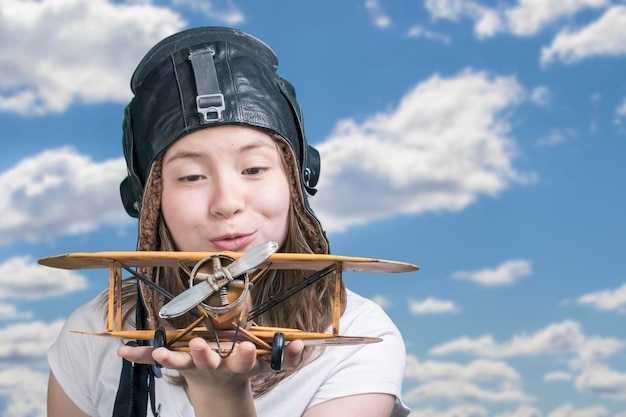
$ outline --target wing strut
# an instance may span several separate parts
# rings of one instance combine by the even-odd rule
[[[293,295],[314,283],[336,270],[336,265],[331,265],[322,270],[318,271],[302,281],[274,295],[270,296],[267,301],[250,310],[248,317],[248,321],[251,321],[283,301]]]
[[[147,285],[151,288],[156,291],[170,301],[175,296],[154,282],[149,279],[144,275],[139,273],[128,267],[122,264],[122,268],[131,273],[134,277],[138,279],[143,283]]]

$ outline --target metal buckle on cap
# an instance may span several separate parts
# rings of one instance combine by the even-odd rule
[[[215,94],[211,94],[199,95],[196,98],[197,109],[198,113],[202,115],[205,122],[217,121],[221,119],[222,113],[225,109],[225,103],[223,94],[219,93]]]

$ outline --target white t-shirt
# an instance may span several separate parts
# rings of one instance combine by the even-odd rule
[[[331,399],[352,395],[368,393],[387,393],[397,397],[392,417],[403,417],[409,415],[409,409],[401,402],[401,387],[404,371],[406,354],[401,335],[396,327],[380,307],[373,302],[348,291],[347,307],[340,321],[340,333],[344,335],[381,337],[383,341],[378,343],[346,346],[329,346],[320,357],[277,385],[268,393],[254,400],[258,417],[284,417],[301,416],[308,408]],[[51,370],[68,396],[78,407],[91,416],[111,417],[119,383],[122,361],[116,354],[117,350],[124,342],[117,338],[90,336],[70,332],[71,330],[100,332],[104,330],[104,312],[97,298],[79,308],[70,316],[57,340],[48,350],[48,360]],[[165,378],[158,378],[155,387],[156,403],[161,405],[161,417],[193,417],[194,413],[182,387],[169,384]]]

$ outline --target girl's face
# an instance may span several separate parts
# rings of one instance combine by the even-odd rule
[[[272,239],[282,246],[286,238],[291,201],[289,183],[278,147],[269,134],[249,127],[227,125],[203,129],[189,134],[176,141],[168,148],[163,157],[162,180],[163,184],[161,209],[166,224],[174,241],[177,251],[222,251],[227,250],[244,252],[261,243]]]

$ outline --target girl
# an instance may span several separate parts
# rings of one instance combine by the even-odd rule
[[[139,218],[138,250],[225,251],[245,252],[269,239],[279,243],[281,252],[330,253],[326,236],[306,197],[314,194],[319,174],[319,153],[306,142],[301,112],[292,86],[276,74],[277,58],[270,46],[244,32],[227,28],[207,27],[184,31],[161,41],[142,60],[130,81],[134,96],[125,113],[122,141],[129,174],[120,189],[127,213]],[[161,348],[125,345],[117,339],[87,337],[67,330],[100,331],[105,320],[104,295],[76,310],[48,354],[50,368],[48,416],[146,416],[146,412],[163,416],[301,416],[312,417],[334,415],[383,417],[409,415],[400,398],[405,358],[404,345],[396,327],[378,306],[342,287],[341,326],[343,333],[381,337],[382,343],[321,349],[305,346],[298,340],[285,347],[284,371],[272,372],[266,360],[257,357],[255,347],[249,342],[240,342],[235,353],[224,359],[202,338],[189,341],[190,352],[176,352]],[[325,332],[330,325],[335,280],[323,279],[254,319],[260,325],[300,328],[308,331]],[[160,319],[158,312],[166,300],[147,285],[129,280],[124,292],[125,328],[168,328],[185,326],[193,319],[187,315],[171,320]],[[303,271],[273,270],[256,283],[252,295],[255,304],[303,279]],[[142,272],[173,295],[185,291],[188,275],[176,268],[156,268]],[[163,377],[154,379],[153,363],[161,364]]]

